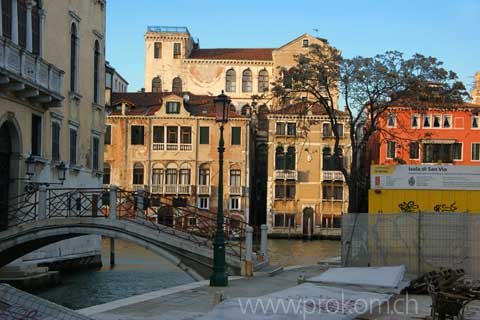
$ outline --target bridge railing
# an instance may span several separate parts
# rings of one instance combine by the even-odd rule
[[[1,221],[0,231],[8,226],[9,227],[17,226],[19,225],[37,220],[38,212],[38,191],[33,189],[28,192],[9,199],[7,203],[0,203],[2,210],[6,210],[7,214],[3,216],[7,217],[7,221]]]

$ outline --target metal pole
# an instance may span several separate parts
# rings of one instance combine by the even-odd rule
[[[245,276],[249,277],[253,276],[253,228],[250,226],[246,226],[246,236],[245,245],[246,249],[245,256],[245,268],[244,272]]]
[[[262,224],[261,227],[261,239],[260,246],[261,256],[263,257],[263,261],[268,261],[268,227],[266,224]]]
[[[214,251],[213,272],[210,278],[210,286],[224,287],[228,285],[228,277],[226,273],[225,252],[225,244],[223,226],[223,178],[224,146],[224,138],[223,136],[224,126],[223,122],[220,127],[220,138],[218,150],[219,154],[219,176],[218,195],[217,218],[217,224],[216,233],[214,241]]]
[[[110,265],[113,266],[115,265],[115,240],[114,238],[110,238]]]

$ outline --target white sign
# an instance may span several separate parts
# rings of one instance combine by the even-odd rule
[[[441,165],[403,165],[391,166],[373,165],[371,168],[371,189],[417,189],[440,190],[480,190],[480,166],[463,166]]]

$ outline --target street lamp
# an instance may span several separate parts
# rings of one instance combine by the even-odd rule
[[[213,272],[210,278],[210,286],[223,287],[228,285],[228,277],[226,272],[225,245],[223,222],[223,173],[224,151],[225,151],[223,134],[224,130],[224,125],[228,122],[228,118],[231,100],[226,96],[222,89],[222,93],[214,99],[216,117],[216,121],[220,123],[220,137],[218,150],[219,154],[219,172],[218,195],[217,218],[217,224],[214,242],[214,251]]]
[[[56,167],[58,171],[58,178],[62,185],[63,185],[63,183],[66,179],[66,174],[67,168],[64,162],[62,161],[61,163],[56,166]]]
[[[25,160],[26,166],[26,174],[28,177],[28,179],[29,181],[34,174],[34,170],[35,160],[33,156],[31,155]]]

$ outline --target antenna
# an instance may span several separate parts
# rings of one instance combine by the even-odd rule
[[[315,28],[313,30],[316,34],[317,38],[319,35],[319,29]]]

